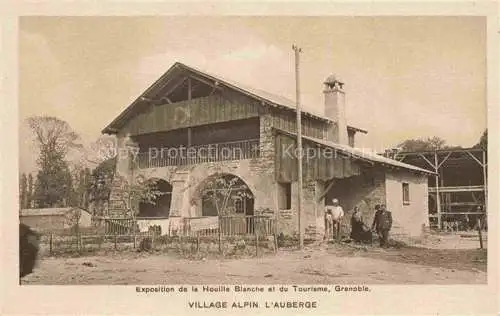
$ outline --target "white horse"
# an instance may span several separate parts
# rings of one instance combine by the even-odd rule
[[[329,240],[333,239],[333,233],[335,232],[336,239],[339,240],[340,238],[340,231],[341,221],[344,216],[344,212],[340,206],[325,206],[325,239]]]

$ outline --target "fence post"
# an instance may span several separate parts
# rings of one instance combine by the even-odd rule
[[[218,241],[219,253],[222,253],[221,238],[221,233],[222,235],[221,229],[222,231],[222,225],[221,220],[222,218],[219,214],[218,221],[218,227],[219,225],[218,234]]]
[[[133,247],[135,250],[136,246],[136,239],[137,237],[135,233],[134,232],[133,239]]]
[[[169,231],[165,236],[165,251],[169,252],[168,251],[169,247],[169,243],[171,236]]]
[[[151,248],[154,252],[155,248],[155,235],[156,235],[154,231],[153,230],[151,237],[152,235],[151,239],[152,237],[151,242]]]
[[[278,252],[278,248],[277,231],[277,220],[273,221],[273,236],[274,248],[276,254]]]
[[[184,252],[183,241],[183,236],[181,232],[179,235],[179,247],[182,254]]]
[[[198,230],[197,235],[196,246],[196,250],[197,254],[199,254],[200,242],[200,235]]]
[[[478,217],[477,221],[478,231],[480,245],[480,249],[483,249],[483,241],[482,236],[481,223],[481,219]]]
[[[53,234],[51,231],[50,235],[49,246],[49,254],[52,254],[53,248],[52,250],[53,244]]]
[[[256,256],[258,256],[259,252],[259,242],[258,229],[257,224],[256,217],[253,217],[252,219],[253,223],[253,227],[255,235],[256,252]]]
[[[117,236],[115,233],[114,238],[114,249],[117,250]]]
[[[78,233],[77,236],[77,240],[78,250],[79,252],[83,250],[83,248],[82,250],[83,246],[82,237],[80,233]]]

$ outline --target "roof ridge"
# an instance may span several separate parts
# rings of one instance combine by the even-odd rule
[[[126,108],[110,123],[103,129],[102,133],[112,132],[116,132],[116,128],[112,126],[124,120],[127,120],[127,116],[132,110],[141,98],[146,98],[146,94],[166,83],[162,83],[168,76],[171,73],[178,67],[183,68],[184,70],[193,72],[204,77],[208,77],[212,80],[219,81],[233,89],[249,96],[271,104],[280,107],[293,111],[296,111],[296,103],[287,97],[242,83],[225,77],[219,74],[215,74],[201,69],[197,67],[191,66],[179,61],[177,61],[153,83],[138,97]],[[327,117],[319,111],[313,109],[307,106],[302,111],[302,112],[317,119],[329,122],[333,122],[333,119]],[[353,129],[360,132],[367,133],[367,131],[360,128],[355,127],[348,124],[348,128]]]

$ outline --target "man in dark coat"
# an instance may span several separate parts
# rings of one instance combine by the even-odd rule
[[[19,270],[21,278],[32,273],[35,266],[37,257],[39,249],[39,235],[28,226],[24,224],[20,223],[19,230]]]
[[[351,233],[350,238],[356,242],[365,242],[372,243],[372,233],[367,225],[365,225],[363,218],[359,209],[360,208],[356,206],[352,215],[351,220]]]
[[[379,237],[380,243],[380,247],[384,248],[388,246],[388,242],[389,232],[392,226],[392,216],[391,212],[387,211],[385,205],[376,205],[375,209],[377,210],[375,214],[372,226],[372,230],[375,229]]]

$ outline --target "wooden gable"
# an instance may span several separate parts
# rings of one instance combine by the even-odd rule
[[[126,122],[122,129],[123,133],[133,136],[196,126],[258,117],[259,105],[254,101],[222,88],[217,88],[186,74],[186,77],[180,78],[172,83],[173,89],[165,89],[155,96],[155,100],[148,102],[142,109]]]

